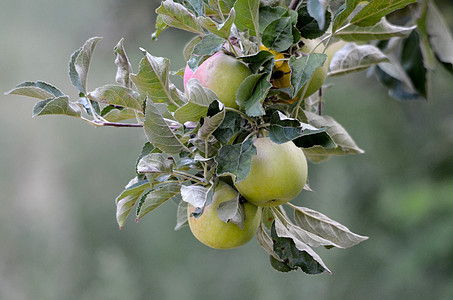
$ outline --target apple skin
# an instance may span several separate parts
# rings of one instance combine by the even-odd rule
[[[252,74],[247,65],[234,57],[224,53],[225,52],[221,51],[216,53],[203,62],[194,73],[187,65],[184,74],[184,86],[186,89],[186,85],[189,79],[194,78],[198,79],[202,86],[210,89],[215,92],[221,102],[228,107],[238,109],[239,107],[236,101],[236,91],[245,78]]]
[[[251,170],[248,176],[242,181],[236,183],[235,185],[238,191],[251,203],[257,206],[265,207],[281,205],[295,198],[303,189],[308,175],[306,158],[302,150],[295,145],[292,141],[281,144],[274,143],[267,137],[254,139],[254,144],[257,149],[257,155],[253,156],[252,161]]]
[[[327,65],[330,69],[330,63],[335,53],[342,49],[342,48],[348,43],[342,40],[340,40],[328,45],[328,47],[326,49],[325,54],[327,54]]]
[[[223,181],[219,181],[214,193],[211,204],[205,207],[202,215],[196,218],[191,215],[196,208],[189,204],[188,211],[188,220],[189,226],[194,236],[202,243],[212,248],[219,249],[229,249],[239,247],[245,244],[253,238],[260,224],[262,216],[262,209],[248,202],[244,203],[246,217],[243,230],[236,224],[230,222],[226,223],[221,220],[218,216],[217,209],[222,202],[231,200],[238,195],[236,190]]]

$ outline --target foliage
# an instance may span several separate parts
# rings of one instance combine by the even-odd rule
[[[92,38],[72,54],[69,64],[69,78],[80,95],[75,102],[53,85],[41,81],[21,83],[7,93],[40,99],[33,109],[33,115],[62,114],[77,118],[96,126],[143,127],[148,142],[144,145],[136,165],[137,173],[117,198],[117,221],[121,229],[135,206],[137,221],[170,199],[180,201],[181,210],[187,202],[196,207],[194,215],[200,215],[213,198],[209,188],[220,180],[234,183],[248,176],[252,157],[257,153],[251,139],[267,134],[276,143],[292,142],[303,150],[311,162],[320,162],[332,156],[363,153],[345,129],[334,118],[322,114],[324,85],[314,96],[305,97],[308,85],[317,70],[328,61],[328,78],[366,70],[388,88],[390,95],[399,100],[430,99],[430,75],[438,62],[452,73],[453,67],[451,49],[453,38],[434,3],[429,0],[361,1],[357,0],[335,1],[277,1],[272,5],[263,5],[257,0],[196,0],[180,1],[164,0],[157,10],[156,32],[152,35],[155,40],[170,26],[196,34],[183,52],[191,69],[195,70],[207,58],[218,51],[225,51],[243,61],[253,73],[244,80],[236,94],[237,109],[224,106],[213,91],[190,79],[185,91],[179,90],[170,80],[170,62],[168,58],[154,56],[144,49],[138,72],[134,73],[121,40],[114,48],[117,68],[116,83],[102,86],[92,91],[87,90],[88,71],[99,37]],[[259,243],[270,256],[272,266],[279,271],[288,271],[300,268],[308,274],[331,272],[312,247],[348,248],[368,238],[353,233],[346,227],[318,212],[289,204],[265,209],[262,223],[256,235]],[[325,53],[329,46],[338,39],[348,42],[329,59]],[[230,209],[240,209],[240,196],[236,205],[218,207],[219,216],[237,214]],[[317,39],[317,44],[307,52],[302,50],[307,39]],[[187,214],[178,213],[177,229],[187,223]],[[289,86],[280,86],[278,79],[289,75]],[[282,65],[286,63],[290,70],[282,74]],[[292,217],[287,216],[287,207],[294,212]]]

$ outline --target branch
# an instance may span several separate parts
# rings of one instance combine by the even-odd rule
[[[291,3],[289,4],[289,8],[293,10],[295,10],[297,7],[300,1],[301,0],[291,0]]]

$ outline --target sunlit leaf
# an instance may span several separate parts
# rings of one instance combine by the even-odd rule
[[[141,158],[137,165],[137,173],[171,173],[173,168],[173,161],[168,158],[168,156],[162,153],[151,153]]]
[[[44,100],[50,98],[63,96],[63,93],[57,88],[45,82],[41,81],[34,82],[23,82],[4,94],[13,95],[17,95],[30,97],[32,98]]]
[[[181,4],[173,2],[172,0],[166,0],[161,3],[160,7],[155,11],[162,16],[161,18],[162,22],[163,22],[169,26],[177,28],[191,32],[197,34],[203,34],[203,30],[197,21],[195,15],[193,14]]]
[[[265,113],[262,103],[266,97],[268,92],[273,85],[269,82],[271,73],[261,73],[259,74],[252,74],[247,77],[241,84],[238,89],[236,93],[236,101],[241,109],[245,110],[246,114],[254,117],[263,116]]]
[[[234,5],[234,8],[236,12],[236,18],[234,22],[238,29],[244,31],[248,29],[251,35],[256,36],[259,32],[259,12],[260,0],[237,0]]]
[[[187,186],[183,185],[182,187],[181,185],[181,192],[182,200],[196,208],[201,208],[205,206],[207,201],[208,195],[208,188],[201,186],[197,185],[193,185]]]
[[[117,122],[136,118],[137,117],[136,112],[135,110],[117,106],[111,105],[109,105],[104,107],[100,113],[101,116],[106,120],[110,122]],[[141,113],[138,114],[141,118],[144,115]]]
[[[231,27],[232,26],[235,19],[236,13],[234,9],[232,9],[229,14],[227,19],[222,23],[218,23],[209,17],[203,17],[205,16],[198,17],[198,20],[201,26],[209,31],[214,34],[225,39],[229,39],[230,35]]]
[[[58,96],[60,97],[51,98],[37,102],[33,109],[33,117],[45,115],[65,115],[75,117],[81,117],[81,111],[78,105],[74,103],[70,102],[68,96]]]
[[[315,70],[323,65],[328,55],[317,53],[312,53],[311,55],[305,56],[299,58],[291,57],[288,63],[290,67],[291,71],[291,75],[290,79],[292,87],[292,96],[297,95],[305,83],[307,83],[310,78],[313,74]]]
[[[125,39],[121,39],[118,43],[114,48],[114,52],[116,56],[115,63],[117,66],[117,73],[115,79],[117,83],[127,88],[131,88],[132,87],[132,83],[130,77],[131,72],[132,74],[132,67],[130,63],[127,55],[125,51],[123,43]]]
[[[87,40],[83,46],[72,54],[69,64],[69,75],[72,83],[81,93],[86,94],[87,92],[87,78],[90,64],[94,50],[101,37],[94,37]]]
[[[130,213],[132,209],[136,202],[140,197],[145,190],[151,186],[147,180],[141,180],[136,177],[130,181],[123,192],[117,197],[115,201],[117,206],[116,213],[116,218],[119,226],[121,229],[124,225],[127,217]]]
[[[191,70],[195,73],[198,68],[199,62],[205,57],[213,54],[221,50],[225,41],[224,39],[216,35],[212,34],[207,35],[203,36],[200,42],[196,44],[193,48],[192,53],[187,63]]]
[[[120,85],[108,84],[96,89],[88,94],[87,97],[92,100],[102,103],[124,107],[133,109],[142,112],[142,100],[139,94],[131,89]]]
[[[230,222],[236,224],[242,229],[244,229],[244,225],[246,217],[244,205],[239,202],[239,198],[238,196],[233,199],[220,203],[218,209],[217,207],[217,212],[220,220],[226,223]]]
[[[330,76],[338,76],[347,74],[352,72],[356,72],[364,70],[373,65],[383,62],[387,62],[390,60],[388,58],[381,50],[374,46],[370,45],[358,45],[353,43],[349,43],[336,53],[332,59],[330,63],[330,70],[328,74]]]
[[[176,224],[174,230],[176,231],[188,225],[188,216],[187,211],[188,207],[187,202],[185,202],[181,200],[178,205],[177,210]]]
[[[351,247],[369,238],[367,237],[358,235],[352,232],[345,226],[337,222],[318,212],[308,208],[302,207],[295,207],[295,222],[304,229],[325,239],[332,242],[336,247],[345,248]]]
[[[359,4],[362,0],[346,0],[345,4],[341,7],[339,9],[334,18],[334,20],[332,28],[332,32],[335,33],[348,18]]]
[[[350,23],[359,26],[372,26],[379,22],[381,18],[389,14],[394,11],[402,8],[409,4],[417,2],[417,0],[391,0],[393,1],[385,0],[372,0],[356,14],[350,21]]]

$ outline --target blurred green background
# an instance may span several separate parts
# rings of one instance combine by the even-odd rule
[[[325,114],[333,116],[347,129],[366,153],[358,156],[336,157],[321,164],[309,164],[309,180],[314,193],[305,192],[295,203],[318,210],[371,239],[348,250],[318,250],[333,274],[310,276],[301,272],[279,273],[271,268],[267,256],[255,240],[241,248],[227,251],[213,250],[196,241],[187,228],[174,232],[176,205],[170,201],[136,224],[131,217],[122,231],[118,229],[115,219],[115,198],[134,175],[134,163],[146,138],[140,129],[95,128],[69,117],[30,117],[35,100],[2,94],[25,80],[44,80],[59,87],[74,99],[78,95],[68,79],[67,65],[70,55],[92,36],[105,37],[97,46],[89,77],[89,89],[114,81],[116,70],[113,47],[125,36],[125,48],[136,72],[141,55],[140,46],[154,55],[171,57],[173,71],[183,67],[182,47],[192,36],[172,29],[164,32],[158,42],[151,41],[157,1],[84,0],[74,1],[40,0],[7,0],[0,11],[0,98],[0,299],[331,299],[453,299],[453,101],[452,97],[453,77],[439,66],[433,77],[432,101],[403,103],[390,99],[374,78],[365,78],[364,73],[346,76],[326,92]],[[438,3],[446,16],[453,17],[453,7],[449,0]]]

